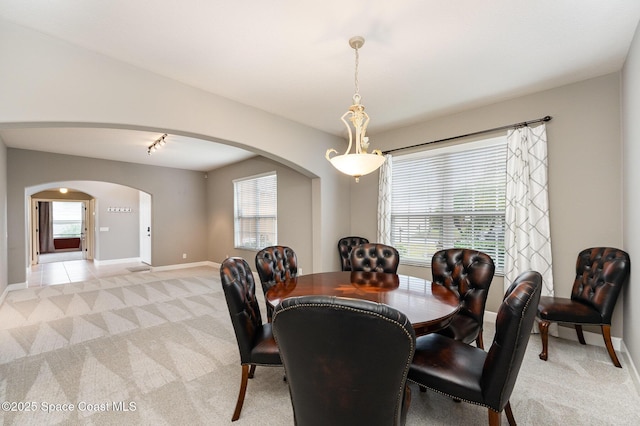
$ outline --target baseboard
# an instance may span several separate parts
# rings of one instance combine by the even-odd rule
[[[606,348],[603,338],[601,334],[587,331],[583,331],[585,342],[590,345],[603,347]],[[558,326],[558,337],[564,339],[578,342],[578,340],[575,328],[563,327]],[[615,337],[611,338],[614,349],[621,352],[626,352],[626,348],[623,344],[621,338]],[[484,321],[495,324],[497,313],[485,311]]]
[[[617,337],[612,337],[612,344],[619,356],[623,356],[625,360],[625,366],[629,366],[629,373],[635,386],[640,394],[640,373],[629,355],[628,350],[622,339]],[[601,334],[587,331],[583,331],[586,344],[606,348],[603,338]],[[574,328],[562,327],[558,327],[558,337],[567,340],[578,342],[577,335]],[[497,314],[494,312],[485,311],[484,318],[484,322],[495,324]]]
[[[597,346],[601,347],[606,348],[603,338],[602,334],[587,331],[583,331],[585,342],[589,345]],[[577,342],[578,340],[575,328],[563,327],[558,327],[558,337],[569,340]],[[624,351],[621,338],[615,337],[612,336],[611,340],[613,346],[616,351],[622,352]]]
[[[638,393],[640,393],[640,373],[629,355],[629,353],[623,340],[622,345],[623,349],[621,351],[622,355],[625,360],[624,366],[629,366],[630,375]]]
[[[3,292],[0,296],[0,306],[3,303],[7,295],[10,291],[13,291],[27,288],[27,284],[25,283],[18,283],[16,284],[11,284],[7,285]]]
[[[141,262],[140,258],[127,258],[117,259],[103,260],[95,259],[94,257],[93,262],[96,266],[113,265],[123,263],[130,263]]]
[[[188,268],[204,266],[208,266],[216,268],[220,268],[220,264],[209,261],[200,261],[202,262],[197,262],[181,264],[168,265],[164,266],[152,267],[151,270],[153,272],[158,272],[171,270]]]
[[[151,271],[165,271],[178,269],[195,267],[202,266],[210,266],[219,268],[220,264],[215,262],[207,261],[200,261],[202,262],[197,262],[178,264],[168,265],[155,267],[151,266]],[[126,259],[100,260],[94,259],[93,261],[97,266],[112,265],[112,264],[129,263],[141,262],[140,258],[130,258]]]

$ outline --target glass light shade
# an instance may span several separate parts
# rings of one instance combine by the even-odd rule
[[[349,154],[337,155],[329,159],[333,166],[341,172],[357,178],[361,176],[366,175],[378,169],[385,162],[385,157],[377,154],[364,153],[354,154]]]

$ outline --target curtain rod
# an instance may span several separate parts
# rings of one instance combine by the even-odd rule
[[[507,129],[523,127],[533,124],[550,121],[553,118],[550,116],[545,116],[545,117],[537,119],[494,128],[461,135],[446,138],[422,143],[417,144],[399,148],[392,149],[384,151],[383,150],[383,154],[387,154],[398,151],[403,150],[424,146],[431,144],[442,142],[473,136],[484,134]]]

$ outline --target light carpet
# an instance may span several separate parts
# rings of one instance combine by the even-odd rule
[[[230,424],[240,381],[239,354],[216,268],[199,267],[165,272],[144,272],[63,285],[11,291],[0,309],[0,400],[4,402],[0,422],[4,424],[91,424],[102,425],[143,424],[165,425],[199,424],[216,425]],[[624,369],[613,368],[605,349],[551,338],[549,362],[538,360],[540,348],[539,336],[532,336],[511,400],[514,416],[520,425],[640,425],[640,398],[622,358]],[[293,418],[287,386],[280,367],[258,367],[254,379],[250,380],[242,413],[237,425],[293,425]],[[412,402],[407,419],[407,425],[487,425],[486,408],[455,402],[433,392],[421,393],[413,386]],[[488,323],[484,342],[491,342],[493,328]]]

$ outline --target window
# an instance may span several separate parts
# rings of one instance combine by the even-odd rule
[[[82,202],[52,202],[53,224],[53,238],[69,238],[80,237],[82,232],[83,204]]]
[[[234,239],[236,248],[253,249],[259,250],[265,247],[277,244],[277,177],[275,172],[243,179],[234,180]]]
[[[504,266],[505,196],[506,178],[506,136],[482,141],[394,157],[392,170],[391,241],[401,254],[401,263],[418,266],[429,266],[434,252],[448,248],[470,248],[484,252],[491,256],[495,263],[497,271],[502,271]]]

